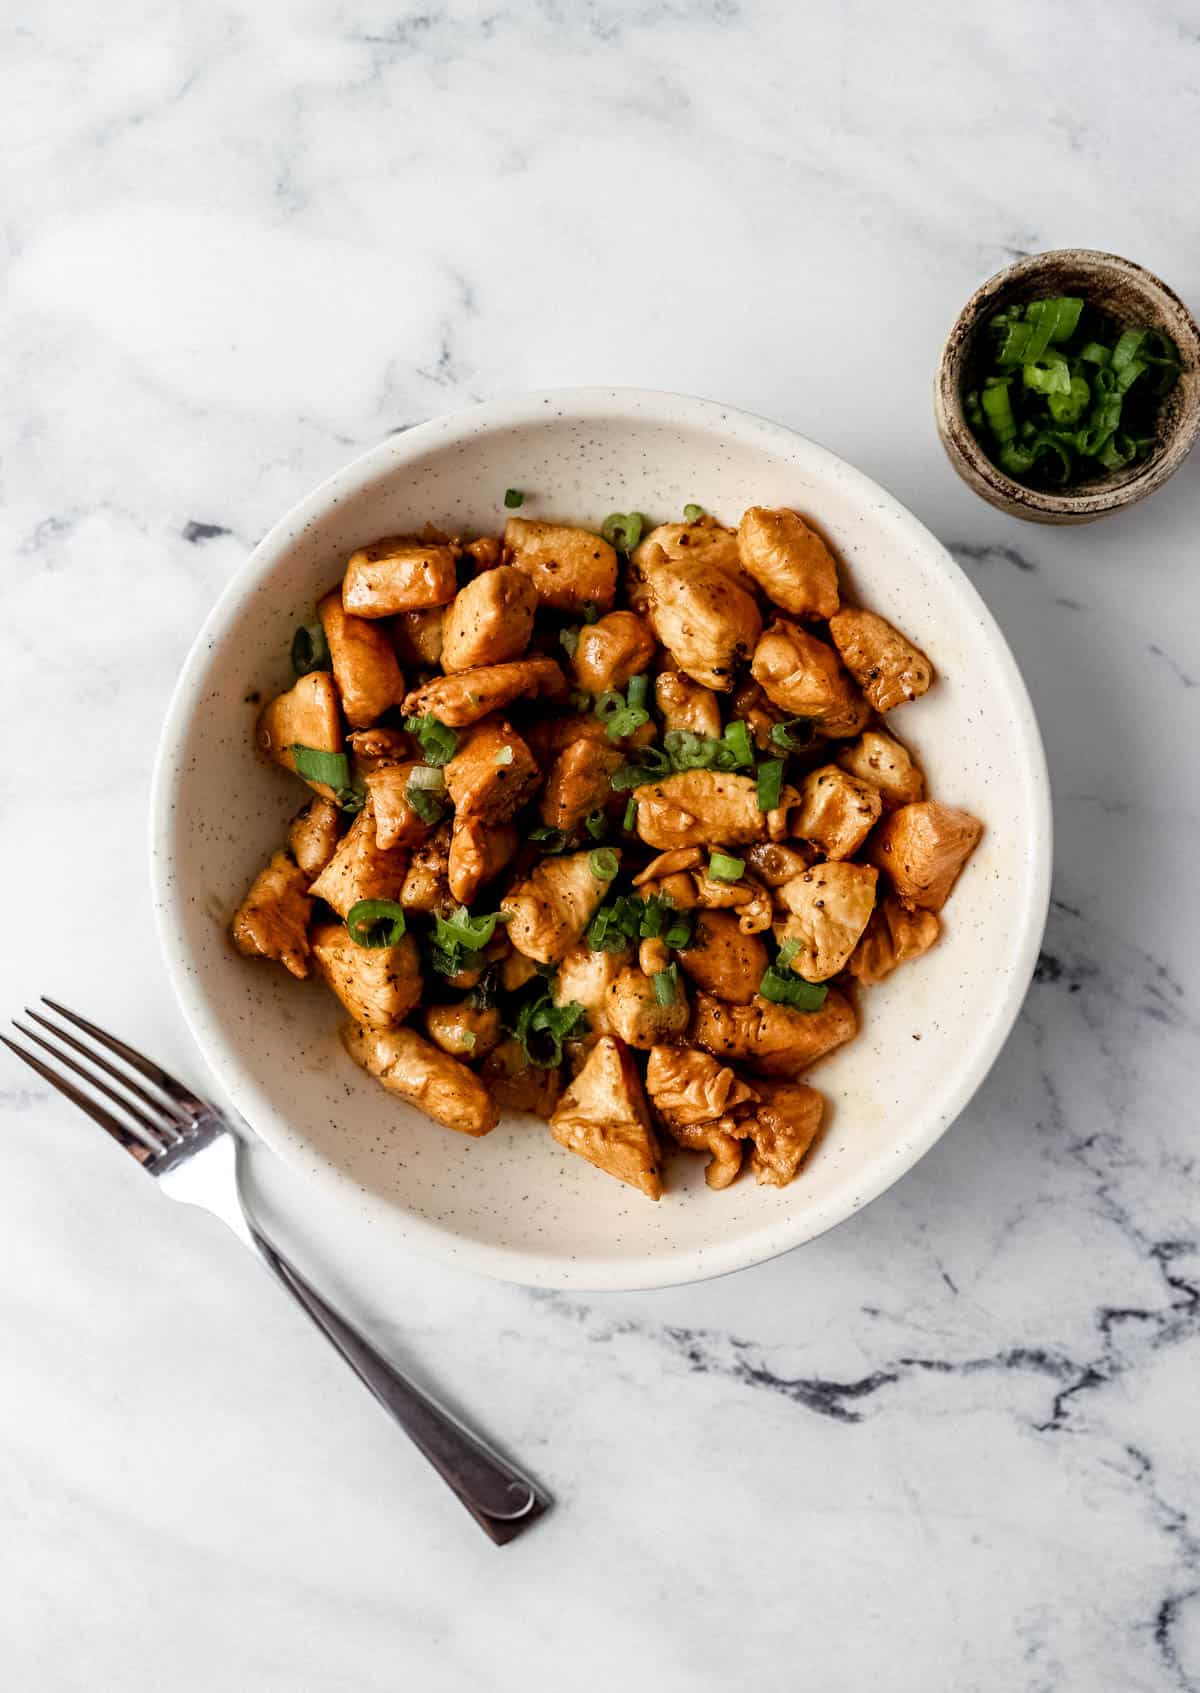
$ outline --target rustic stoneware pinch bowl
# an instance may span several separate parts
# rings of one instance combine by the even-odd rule
[[[951,464],[969,487],[999,509],[1022,519],[1051,524],[1088,523],[1134,504],[1160,489],[1184,460],[1200,432],[1200,329],[1182,301],[1164,282],[1144,268],[1115,254],[1085,249],[1061,249],[1022,259],[991,277],[977,289],[959,315],[944,346],[935,383],[935,413],[938,430]],[[963,391],[969,386],[979,333],[994,313],[1013,302],[1064,295],[1080,295],[1122,325],[1154,328],[1168,335],[1179,349],[1183,374],[1158,408],[1155,446],[1142,462],[1101,474],[1062,493],[1028,487],[1008,476],[990,459],[973,434],[964,414]]]
[[[983,602],[943,548],[900,503],[832,453],[786,428],[703,400],[636,390],[579,390],[527,395],[438,419],[383,442],[304,499],[259,544],[214,607],[184,666],[162,736],[152,804],[153,888],[162,944],[183,1012],[221,1087],[263,1140],[313,1180],[349,1196],[364,1231],[489,1275],[551,1287],[632,1288],[692,1281],[760,1262],[831,1228],[888,1188],[933,1145],[977,1090],[1017,1016],[1036,958],[1048,904],[1051,831],[1047,776],[1037,722],[1011,653]],[[557,1146],[538,1119],[510,1118],[482,1141],[441,1129],[388,1095],[349,1061],[336,1037],[342,1010],[323,986],[235,955],[226,939],[229,915],[303,800],[294,778],[259,761],[252,741],[257,699],[289,684],[290,637],[360,543],[432,522],[453,531],[497,532],[507,487],[525,490],[524,514],[599,523],[613,509],[672,518],[691,500],[732,523],[749,503],[793,506],[817,520],[842,559],[847,590],[913,635],[937,665],[938,683],[925,698],[894,713],[894,729],[916,750],[936,797],[979,814],[988,830],[947,907],[941,943],[862,999],[862,1035],[810,1074],[829,1101],[828,1127],[800,1179],[781,1191],[743,1179],[721,1194],[705,1188],[701,1157],[671,1156],[666,1196],[656,1205]]]

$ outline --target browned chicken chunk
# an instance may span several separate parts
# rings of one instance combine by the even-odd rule
[[[834,650],[823,641],[783,619],[775,619],[757,644],[751,666],[752,677],[761,685],[769,700],[788,714],[807,718],[817,725],[821,733],[832,738],[848,738],[859,733],[869,716],[869,707],[857,690]]]
[[[752,594],[755,584],[745,572],[739,554],[737,532],[721,525],[708,513],[695,520],[658,525],[644,536],[631,557],[633,580],[630,585],[630,598],[636,603],[643,594],[647,569],[660,552],[670,561],[723,572],[735,585]]]
[[[765,838],[767,821],[758,807],[756,782],[748,777],[709,770],[688,770],[634,789],[637,832],[643,841],[660,850],[697,845],[737,846]]]
[[[474,815],[455,816],[448,861],[449,890],[459,903],[469,905],[483,885],[499,874],[516,853],[519,843],[518,831],[512,824],[493,822]]]
[[[925,790],[923,775],[906,748],[892,736],[881,731],[868,729],[856,740],[839,751],[835,761],[844,770],[879,789],[885,811],[923,799]]]
[[[884,820],[870,847],[872,861],[887,874],[897,895],[906,906],[933,911],[941,910],[962,868],[983,834],[982,824],[967,811],[926,800],[899,808]]]
[[[371,948],[356,945],[343,923],[327,922],[314,926],[309,939],[316,968],[357,1023],[374,1028],[395,1028],[419,1003],[423,985],[419,955],[414,937],[406,933],[396,946]]]
[[[844,859],[857,851],[882,813],[882,800],[878,789],[834,765],[825,765],[809,773],[803,780],[800,803],[791,813],[788,824],[793,835],[817,845],[829,859]]]
[[[322,899],[343,918],[354,904],[363,899],[399,900],[408,865],[408,853],[403,847],[382,848],[377,844],[373,803],[370,796],[339,845],[332,859],[308,890],[314,896]]]
[[[309,973],[309,947],[307,929],[313,903],[307,892],[308,878],[287,853],[281,851],[274,854],[266,867],[257,875],[232,920],[231,931],[234,946],[243,954],[282,963],[293,976],[304,979]]]
[[[731,1068],[722,1065],[709,1054],[692,1047],[655,1046],[651,1051],[646,1074],[646,1090],[655,1112],[673,1139],[686,1148],[711,1153],[704,1177],[711,1188],[724,1189],[737,1177],[742,1161],[741,1135],[746,1132],[737,1119],[757,1099],[757,1091],[739,1079]]]
[[[500,1038],[500,1012],[496,1007],[478,1008],[460,1000],[457,1004],[428,1006],[423,1018],[428,1036],[439,1047],[453,1056],[472,1062],[482,1060],[496,1047]]]
[[[803,842],[764,842],[750,846],[745,855],[748,866],[759,880],[769,888],[778,888],[811,866],[817,859],[816,851]]]
[[[901,963],[920,957],[934,945],[940,933],[940,922],[935,913],[927,910],[910,911],[893,895],[889,894],[875,910],[850,960],[850,973],[865,987],[884,981]]]
[[[378,725],[371,728],[355,731],[346,736],[347,746],[353,758],[356,771],[364,777],[369,771],[381,765],[400,763],[413,760],[416,750],[415,736],[389,726]]]
[[[824,1107],[824,1097],[812,1087],[793,1081],[761,1081],[755,1085],[760,1096],[758,1106],[746,1115],[742,1128],[752,1139],[751,1168],[759,1184],[783,1187],[793,1180],[819,1133]]]
[[[682,981],[677,979],[673,983],[673,996],[666,1004],[660,1000],[653,980],[637,966],[629,966],[621,971],[606,993],[604,1012],[604,1023],[629,1046],[645,1050],[679,1037],[686,1030],[690,1015],[687,997]]]
[[[604,612],[612,605],[617,585],[617,559],[614,549],[598,535],[581,528],[513,517],[506,522],[504,544],[514,566],[527,573],[541,603],[562,611],[582,613],[589,603]]]
[[[317,877],[333,857],[341,833],[342,817],[338,807],[330,800],[316,796],[289,824],[288,845],[292,855],[300,869],[310,881]]]
[[[429,838],[414,847],[399,897],[400,902],[406,911],[448,915],[455,902],[448,882],[448,866],[451,837],[451,823],[440,824]]]
[[[796,616],[828,620],[839,610],[839,596],[836,564],[824,539],[793,510],[750,507],[743,513],[737,536],[741,564],[777,607]]]
[[[579,629],[576,648],[571,663],[575,681],[580,688],[596,694],[609,690],[623,690],[631,678],[646,669],[656,650],[655,636],[644,620],[630,611],[615,611]]]
[[[719,739],[723,733],[720,705],[712,690],[678,671],[663,671],[657,678],[655,689],[656,702],[666,731],[685,731],[713,739]]]
[[[365,781],[373,806],[377,844],[384,850],[398,845],[411,847],[426,839],[433,826],[423,820],[412,804],[409,787],[413,772],[423,767],[420,761],[409,761],[399,764],[379,764],[366,774]]]
[[[561,1093],[561,1078],[558,1070],[531,1065],[522,1046],[512,1039],[503,1041],[485,1058],[481,1068],[481,1076],[497,1106],[503,1111],[527,1112],[549,1120]]]
[[[343,580],[342,593],[345,610],[363,618],[379,618],[449,603],[457,588],[454,547],[397,537],[379,541],[351,555]]]
[[[585,1158],[596,1167],[633,1186],[654,1201],[662,1197],[659,1149],[638,1071],[627,1049],[616,1039],[606,1035],[598,1041],[550,1119],[551,1132],[559,1144]]]
[[[432,668],[440,664],[444,632],[446,606],[439,605],[401,613],[388,620],[386,627],[401,663],[412,668]]]
[[[628,951],[612,952],[594,951],[582,942],[566,952],[558,963],[557,977],[552,990],[555,1003],[559,1005],[574,1003],[582,1005],[587,1013],[589,1034],[594,1037],[615,1032],[608,1019],[608,995],[631,959]]]
[[[349,1024],[342,1029],[342,1041],[354,1061],[381,1082],[384,1087],[442,1125],[472,1136],[485,1135],[495,1127],[498,1120],[496,1108],[483,1082],[473,1071],[407,1026],[391,1030],[377,1030]]]
[[[441,662],[445,672],[460,672],[483,666],[495,666],[521,657],[532,633],[537,598],[529,575],[510,566],[498,566],[472,579],[457,593],[445,616]]]
[[[293,687],[273,700],[260,715],[257,726],[257,741],[261,749],[285,768],[296,773],[296,763],[290,747],[296,745],[336,754],[342,750],[342,732],[337,694],[332,675],[323,671],[313,671],[300,678]],[[310,781],[309,785],[318,793],[329,799],[335,798],[333,790],[327,783]]]
[[[367,729],[389,708],[400,704],[406,690],[394,648],[386,631],[376,623],[346,613],[340,590],[335,589],[318,602],[317,612],[325,632],[333,669],[333,676],[346,720],[352,729]]]
[[[848,607],[829,620],[830,633],[846,667],[854,677],[873,707],[882,714],[920,696],[928,690],[933,678],[932,666],[924,654],[884,619],[871,611]]]
[[[748,1006],[734,1006],[704,994],[697,995],[690,1038],[724,1061],[743,1063],[756,1074],[793,1078],[833,1050],[850,1040],[857,1031],[857,1019],[852,1002],[835,988],[829,991],[819,1011],[803,1012],[756,997]]]
[[[590,920],[602,902],[610,882],[594,874],[588,850],[577,853],[543,859],[528,878],[509,892],[501,902],[501,910],[509,916],[508,935],[514,949],[540,963],[554,963],[579,942]]]
[[[605,809],[613,803],[612,775],[624,762],[624,752],[606,741],[582,739],[573,742],[559,753],[550,770],[540,798],[540,814],[544,825],[568,832],[593,811]]]
[[[404,702],[404,711],[411,715],[431,715],[450,727],[459,728],[470,725],[522,698],[564,698],[567,692],[566,681],[560,668],[551,658],[531,657],[504,664],[489,666],[437,678],[409,694]]]
[[[769,961],[766,947],[756,934],[744,934],[734,913],[720,910],[703,910],[696,919],[693,944],[678,954],[681,969],[698,989],[732,1003],[747,1004],[754,998]]]
[[[446,787],[460,820],[470,816],[493,824],[509,820],[539,786],[541,774],[525,742],[510,724],[498,718],[490,718],[473,726],[459,741],[458,750],[445,767]]]
[[[846,965],[874,910],[878,872],[873,867],[844,862],[818,863],[783,885],[777,893],[790,915],[776,931],[779,941],[797,941],[800,947],[790,959],[792,970],[812,983],[829,980]]]
[[[761,618],[756,601],[723,570],[706,562],[671,562],[659,548],[652,548],[646,556],[642,571],[646,594],[646,615],[655,634],[684,674],[714,691],[727,692],[733,688],[738,667],[749,661],[761,631]]]

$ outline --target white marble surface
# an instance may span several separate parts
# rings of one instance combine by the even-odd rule
[[[4,774],[0,836],[6,900],[2,1006],[45,990],[89,1008],[201,1084],[205,1079],[167,994],[150,922],[143,831],[158,722],[183,652],[210,602],[268,524],[314,482],[385,432],[500,390],[621,381],[707,393],[799,425],[883,480],[953,546],[1009,634],[1042,716],[1057,798],[1057,876],[1045,961],[1018,1027],[979,1098],[932,1156],[865,1215],[787,1259],[715,1284],[648,1296],[541,1297],[344,1243],[337,1216],[272,1165],[260,1169],[263,1200],[324,1286],[542,1475],[560,1502],[534,1535],[498,1553],[219,1225],[170,1208],[69,1109],[5,1060],[0,1198],[0,1681],[16,1693],[343,1693],[737,1688],[1035,1693],[1200,1689],[1200,1568],[1195,1407],[1200,1384],[1200,1183],[1196,1162],[1200,462],[1146,507],[1088,531],[1033,530],[993,514],[956,483],[934,438],[928,387],[941,336],[971,286],[1015,252],[1079,242],[1127,252],[1200,299],[1193,207],[1200,36],[1187,6],[771,4],[764,0],[538,0],[537,4],[121,3],[93,9],[54,1],[7,17],[0,60],[7,285],[3,335]]]

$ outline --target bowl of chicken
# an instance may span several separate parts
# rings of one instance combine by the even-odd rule
[[[1009,1031],[1029,982],[1046,916],[1051,838],[1045,761],[1030,702],[1002,635],[953,560],[911,514],[848,464],[791,430],[701,400],[631,390],[577,390],[490,403],[391,438],[321,487],[269,532],[215,606],[185,665],[162,737],[152,810],[155,905],[172,979],[195,1038],[235,1106],[265,1141],[408,1246],[488,1274],[545,1286],[648,1287],[719,1275],[797,1246],[852,1214],[908,1170],[965,1107]]]

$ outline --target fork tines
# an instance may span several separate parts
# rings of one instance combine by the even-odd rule
[[[56,1002],[45,998],[41,1002],[90,1036],[95,1043],[122,1060],[123,1068],[65,1029],[27,1006],[25,1015],[55,1038],[52,1042],[14,1018],[15,1029],[51,1056],[54,1065],[1,1034],[3,1043],[42,1078],[92,1118],[140,1162],[148,1165],[177,1144],[195,1120],[181,1101],[189,1096],[167,1073],[122,1042]],[[85,1092],[62,1073],[63,1068],[80,1077],[92,1092]],[[127,1071],[134,1069],[155,1085],[154,1093]],[[120,1115],[101,1105],[92,1095],[98,1094],[118,1108]],[[86,1064],[71,1056],[72,1052],[79,1054]]]

